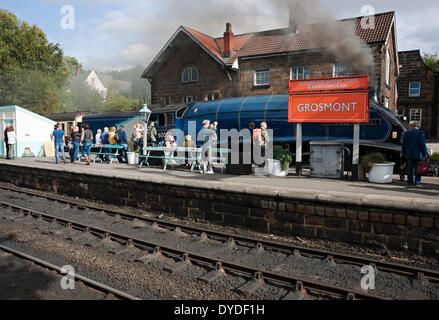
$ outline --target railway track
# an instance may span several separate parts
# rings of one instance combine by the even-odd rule
[[[131,295],[116,289],[110,287],[104,284],[90,279],[75,273],[74,277],[76,281],[80,281],[86,286],[94,290],[96,290],[107,295],[111,295],[121,300],[141,300]],[[60,275],[65,277],[65,271],[64,274],[62,268],[46,261],[11,248],[0,244],[0,251],[30,262],[34,264],[42,267],[51,271],[54,271]]]
[[[260,249],[274,251],[289,254],[299,255],[312,258],[327,259],[340,264],[346,264],[360,266],[370,265],[377,270],[420,279],[427,279],[432,282],[439,283],[439,272],[437,271],[374,259],[367,257],[362,257],[297,246],[290,244],[269,241],[247,237],[190,226],[180,223],[170,222],[143,216],[130,214],[119,211],[111,210],[106,209],[100,206],[86,205],[78,201],[67,199],[63,197],[44,195],[40,193],[15,187],[6,187],[0,185],[0,189],[29,195],[43,198],[83,209],[87,209],[102,212],[109,216],[121,218],[130,221],[141,221],[150,224],[154,224],[158,226],[172,231],[177,230],[190,234],[200,236],[204,238],[218,240],[225,242],[234,243],[238,245],[251,246]]]
[[[132,249],[140,249],[143,253],[135,260],[144,262],[163,257],[171,258],[175,262],[171,269],[177,270],[191,264],[203,267],[209,271],[199,279],[210,282],[226,274],[242,277],[248,280],[245,284],[238,288],[237,291],[248,295],[265,284],[284,288],[290,291],[289,295],[294,296],[304,292],[311,294],[339,299],[362,300],[387,300],[386,298],[355,291],[350,289],[328,285],[266,270],[262,270],[248,266],[234,263],[224,260],[166,246],[136,238],[132,236],[111,231],[95,226],[82,223],[26,208],[2,201],[0,205],[9,210],[12,214],[9,218],[18,221],[31,218],[48,223],[48,229],[56,230],[58,234],[64,231],[78,231],[82,233],[81,237],[94,237],[107,244],[112,243],[122,246],[113,252],[120,253]]]

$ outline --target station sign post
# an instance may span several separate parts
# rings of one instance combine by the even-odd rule
[[[302,123],[350,123],[354,124],[353,145],[353,179],[358,180],[360,128],[360,123],[368,123],[369,119],[369,76],[355,76],[353,77],[327,78],[295,80],[291,80],[289,88],[289,106],[288,121],[291,123],[296,123],[296,175],[302,176]]]

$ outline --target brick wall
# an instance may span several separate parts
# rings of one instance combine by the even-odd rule
[[[185,34],[180,33],[175,40],[174,50],[164,62],[162,67],[156,72],[151,84],[153,103],[164,104],[166,96],[172,97],[172,103],[180,103],[185,95],[196,97],[200,100],[204,100],[206,95],[216,92],[220,92],[220,98],[225,98],[241,96],[270,95],[275,94],[288,94],[288,89],[290,77],[290,68],[294,66],[310,66],[310,78],[332,77],[334,59],[321,51],[304,51],[281,55],[258,58],[239,58],[239,71],[222,68],[219,63],[210,56]],[[392,38],[384,45],[371,46],[374,55],[379,102],[384,105],[385,98],[389,98],[389,108],[395,111],[395,83],[396,79],[395,72],[396,68],[394,46],[394,39]],[[183,70],[189,66],[195,66],[199,71],[199,82],[186,84],[181,81]],[[270,70],[270,85],[261,87],[254,85],[255,70]],[[389,48],[391,58],[390,79],[390,86],[385,85],[386,61],[386,52]]]
[[[422,108],[422,128],[426,133],[427,137],[431,138],[437,136],[437,130],[435,125],[438,121],[438,111],[439,105],[435,93],[437,82],[437,75],[424,64],[419,50],[413,51],[399,52],[400,66],[400,76],[398,80],[398,92],[399,96],[398,101],[398,109],[399,113],[403,113],[410,121],[410,109]],[[421,82],[421,97],[409,97],[409,82]]]
[[[106,177],[65,172],[51,171],[35,168],[23,168],[0,164],[0,180],[20,186],[119,205],[135,207],[151,212],[164,213],[183,218],[196,218],[227,225],[245,227],[268,233],[332,240],[350,243],[376,245],[384,245],[390,248],[399,249],[406,247],[410,250],[433,255],[439,253],[439,218],[436,211],[400,205],[397,209],[377,203],[349,203],[331,199],[319,201],[298,193],[272,196],[265,195],[261,192],[245,193],[241,189],[215,190],[193,187]]]
[[[196,97],[200,100],[204,100],[204,97],[215,92],[219,93],[221,98],[233,96],[233,85],[228,76],[226,70],[223,70],[219,64],[212,57],[185,34],[180,33],[175,40],[173,51],[166,60],[160,70],[156,73],[151,82],[152,100],[152,104],[165,104],[165,97],[172,97],[172,103],[181,103],[183,97],[190,96]],[[190,66],[195,66],[199,72],[199,81],[192,83],[182,83],[182,74],[185,68]]]

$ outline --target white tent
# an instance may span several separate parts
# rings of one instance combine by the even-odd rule
[[[54,129],[56,122],[41,116],[30,111],[17,106],[7,106],[5,107],[0,107],[0,128],[1,132],[0,141],[0,155],[5,156],[6,148],[4,141],[4,132],[6,124],[10,124],[15,128],[17,139],[17,143],[14,149],[15,157],[22,157],[26,148],[30,148],[31,152],[37,157],[45,143],[51,141],[51,135]]]

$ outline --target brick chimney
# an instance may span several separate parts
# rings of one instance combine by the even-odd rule
[[[231,23],[227,23],[226,26],[226,30],[224,34],[224,53],[226,57],[230,57],[233,54],[234,50],[234,35],[232,31],[232,27]]]

